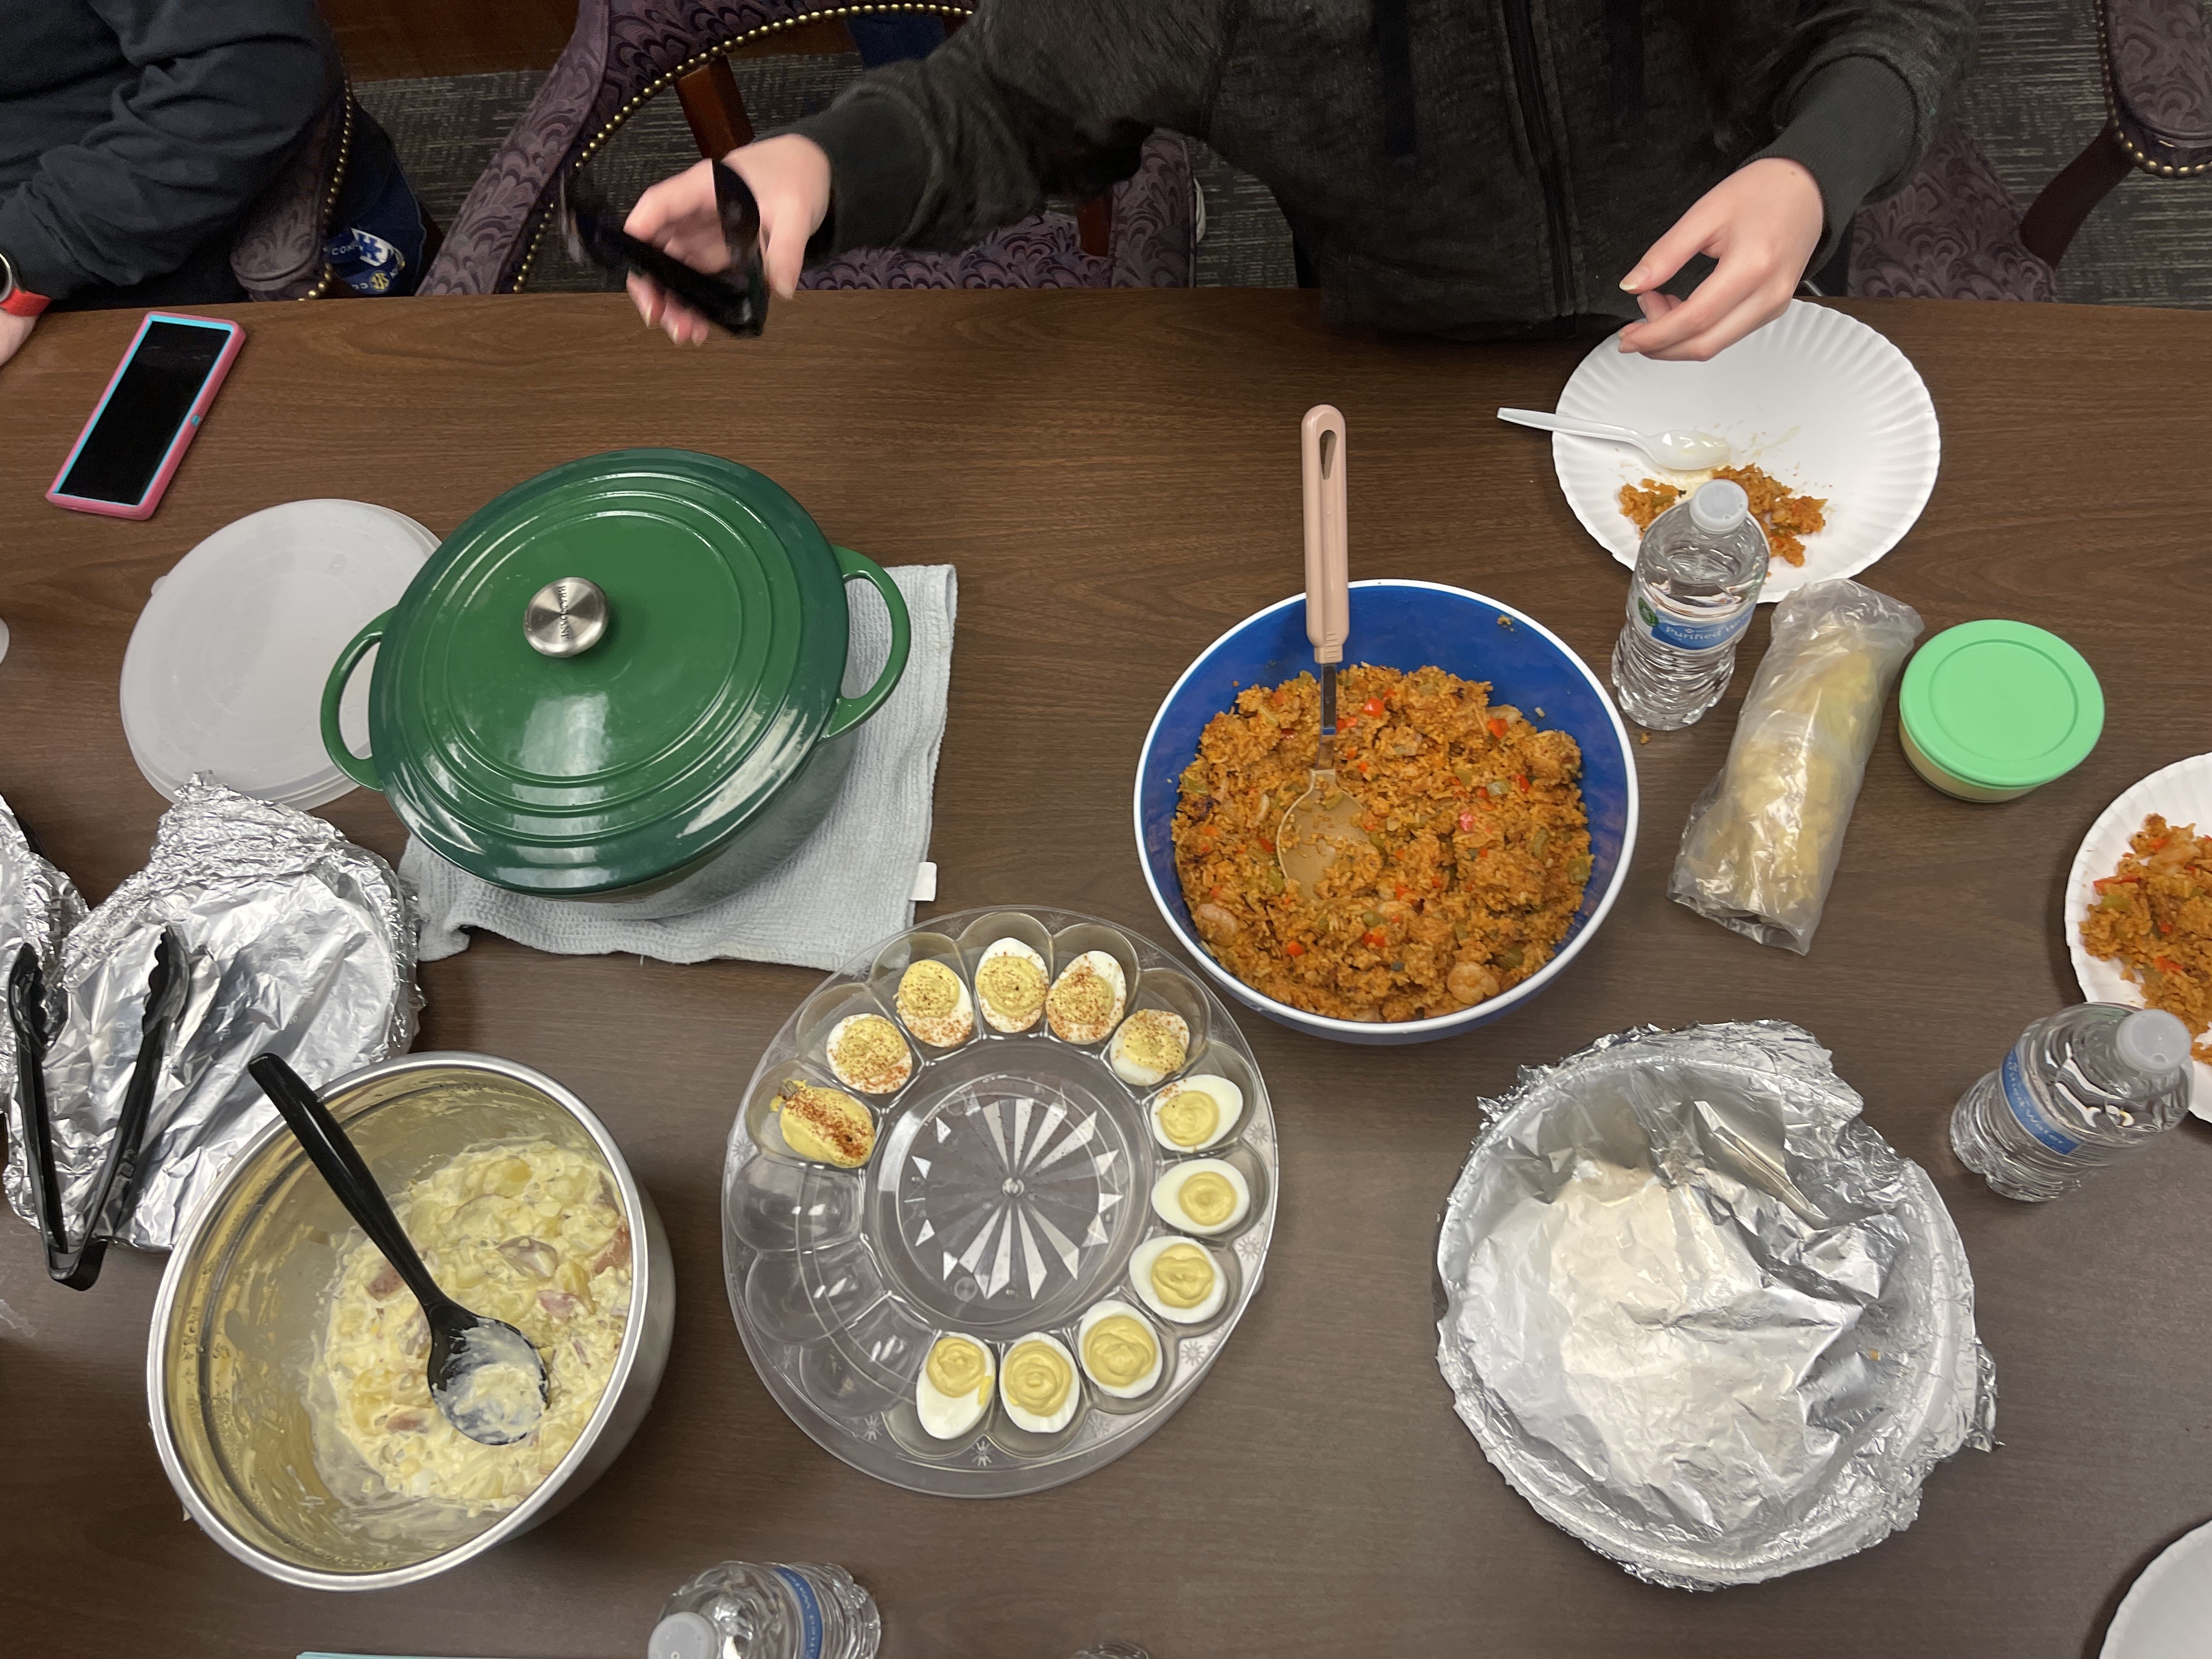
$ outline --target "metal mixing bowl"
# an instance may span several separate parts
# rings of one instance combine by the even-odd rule
[[[421,1503],[355,1508],[335,1498],[316,1460],[307,1397],[338,1255],[353,1224],[279,1121],[240,1152],[177,1240],[161,1285],[149,1333],[147,1380],[151,1421],[162,1464],[194,1520],[229,1553],[273,1577],[326,1590],[379,1589],[420,1581],[478,1555],[557,1511],[614,1461],[649,1407],[665,1362],[674,1315],[671,1249],[658,1216],[602,1123],[574,1094],[531,1068],[473,1053],[425,1053],[368,1067],[331,1085],[323,1097],[388,1194],[466,1149],[486,1142],[542,1138],[600,1163],[619,1194],[633,1240],[633,1298],[628,1327],[607,1388],[575,1446],[532,1495],[508,1511],[469,1517]]]

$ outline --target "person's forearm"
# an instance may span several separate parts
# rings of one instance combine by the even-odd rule
[[[131,62],[144,65],[140,82],[118,98],[108,118],[79,140],[48,149],[33,173],[0,203],[0,240],[27,289],[58,300],[92,283],[131,284],[170,270],[244,210],[274,177],[339,84],[336,51],[312,5],[292,0],[211,6],[200,0],[96,0]]]
[[[1129,123],[1089,130],[988,73],[974,55],[958,51],[974,26],[927,60],[893,65],[866,77],[829,110],[797,127],[831,158],[831,210],[808,252],[816,260],[859,246],[894,246],[952,252],[1038,211],[1050,192],[1090,195],[1135,172],[1147,128]]]
[[[1136,171],[1143,143],[1155,122],[1183,112],[1206,79],[1205,27],[1212,16],[1208,1],[1163,14],[1154,0],[998,0],[927,59],[889,66],[865,76],[827,110],[796,126],[831,159],[832,207],[808,253],[815,260],[858,246],[884,245],[955,251],[1038,210],[1049,194],[1095,195]]]
[[[792,129],[816,143],[830,158],[831,185],[830,208],[807,249],[810,264],[857,247],[904,245],[931,185],[931,149],[927,136],[902,100],[884,94],[881,87],[848,93],[823,112]]]
[[[1771,156],[1799,161],[1811,172],[1820,190],[1826,216],[1824,234],[1809,267],[1817,270],[1832,257],[1855,214],[1868,197],[1896,179],[1916,157],[1916,111],[1912,90],[1893,70],[1872,57],[1846,57],[1828,64],[1811,76],[1785,129],[1755,160]]]

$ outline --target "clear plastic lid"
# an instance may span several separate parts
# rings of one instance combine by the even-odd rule
[[[152,787],[173,800],[193,775],[205,771],[240,793],[304,809],[325,804],[354,787],[327,757],[319,731],[320,701],[331,664],[361,626],[394,605],[439,543],[426,527],[389,508],[359,501],[325,499],[289,502],[247,515],[209,536],[158,580],[130,639],[121,678],[121,718],[134,757]],[[342,724],[356,751],[367,747],[368,672],[356,674],[343,708]]]

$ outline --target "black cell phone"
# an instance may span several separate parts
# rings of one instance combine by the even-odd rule
[[[715,325],[739,337],[757,337],[764,325],[769,295],[761,257],[758,204],[743,178],[718,161],[713,164],[718,214],[729,252],[731,276],[701,272],[622,230],[622,221],[595,191],[579,179],[563,179],[557,208],[570,256],[617,273],[646,276]]]
[[[158,312],[149,312],[46,495],[49,501],[68,509],[136,520],[151,516],[242,343],[244,329],[234,321]]]

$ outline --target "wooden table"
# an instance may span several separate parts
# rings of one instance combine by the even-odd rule
[[[2124,785],[2212,742],[2212,611],[2202,487],[2212,445],[2212,316],[2022,305],[1856,307],[1920,365],[1945,424],[1944,471],[1921,525],[1870,578],[1941,626],[1997,614],[2061,630],[2098,668],[2110,703],[2105,739],[2081,769],[2015,805],[1967,806],[1928,789],[1884,736],[1811,957],[1753,946],[1663,898],[1680,825],[1724,752],[1735,708],[1640,748],[1645,828],[1622,902],[1559,989],[1499,1024],[1448,1043],[1396,1051],[1339,1048],[1247,1019],[1281,1118],[1285,1200],[1266,1286],[1208,1380],[1157,1437],[1109,1468],[1049,1494],[989,1504],[922,1499],[859,1475],[812,1445],[763,1391],[732,1328],[720,1275],[717,1180],[735,1093],[812,973],[538,956],[492,939],[427,970],[423,1046],[489,1050],[552,1072],[602,1113],[665,1216],[679,1262],[678,1335],[659,1403],[618,1464],[564,1514],[478,1563],[410,1589],[350,1598],[283,1589],[233,1561],[181,1517],[144,1427],[142,1348],[160,1262],[120,1252],[88,1296],[48,1285],[27,1227],[0,1226],[0,1647],[13,1651],[286,1656],[309,1648],[450,1654],[629,1656],[678,1580],[722,1557],[845,1562],[885,1609],[887,1655],[1059,1659],[1101,1634],[1142,1641],[1161,1659],[1352,1655],[2087,1655],[2136,1570],[2212,1506],[2212,1139],[2197,1124],[2057,1205],[2012,1205],[1965,1176],[1947,1150],[1948,1109],[2027,1021],[2074,997],[2058,911],[2063,874],[2087,825]],[[159,516],[136,525],[56,512],[39,497],[135,320],[121,314],[50,318],[1,377],[0,606],[15,641],[0,670],[0,787],[94,901],[143,861],[161,803],[131,764],[115,702],[124,644],[153,580],[219,524],[269,503],[319,495],[380,501],[446,532],[494,493],[562,459],[627,444],[679,444],[737,456],[789,486],[836,538],[890,562],[957,562],[962,608],[933,842],[945,906],[1040,901],[1107,914],[1159,938],[1126,828],[1133,757],[1158,699],[1205,642],[1298,581],[1297,419],[1325,398],[1349,417],[1355,570],[1462,583],[1528,610],[1600,664],[1620,623],[1624,579],[1569,517],[1540,440],[1491,418],[1499,404],[1549,406],[1579,353],[1570,344],[1482,349],[1332,338],[1296,293],[821,295],[782,307],[765,339],[678,352],[606,297],[241,307],[250,343]],[[1612,1030],[1751,1016],[1799,1020],[1829,1044],[1879,1130],[1933,1172],[1967,1240],[2001,1386],[2002,1448],[1939,1468],[1911,1529],[1838,1565],[1712,1596],[1650,1589],[1537,1518],[1483,1462],[1434,1368],[1435,1219],[1477,1126],[1476,1098]],[[327,810],[349,835],[394,856],[402,836],[380,799],[356,793]]]

